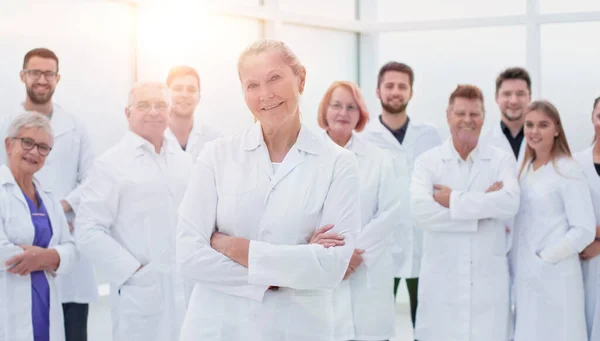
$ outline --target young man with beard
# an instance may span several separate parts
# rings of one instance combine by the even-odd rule
[[[83,182],[94,162],[94,155],[88,134],[82,122],[51,100],[61,77],[59,73],[59,59],[53,51],[45,48],[37,48],[28,52],[24,58],[23,68],[20,73],[21,81],[25,84],[27,96],[24,103],[14,114],[19,114],[25,111],[35,111],[48,116],[55,134],[53,147],[42,169],[36,175],[40,182],[47,184],[52,193],[60,199],[72,232],[78,227],[74,225],[74,218],[78,211],[80,196],[78,185]],[[71,272],[57,277],[56,282],[63,306],[66,341],[87,341],[87,324],[89,304],[97,299],[98,291],[93,267],[88,260],[80,258]],[[10,115],[0,129],[0,139],[5,140],[7,125],[15,115]],[[0,148],[0,164],[6,163],[6,150]]]
[[[185,151],[195,160],[206,143],[220,137],[219,133],[207,127],[200,124],[194,120],[194,112],[200,100],[200,79],[196,70],[188,66],[178,66],[171,69],[168,75],[166,82],[171,94],[172,107],[169,121],[169,125],[165,133],[168,138],[177,142],[181,147]]]
[[[513,67],[507,69],[500,73],[496,80],[496,91],[495,98],[501,113],[501,120],[500,124],[496,124],[482,136],[482,142],[496,146],[515,156],[518,170],[525,152],[524,131],[525,110],[531,101],[531,79],[528,73],[525,69],[518,67]]]
[[[407,178],[401,180],[405,187],[397,189],[405,193],[405,209],[402,221],[398,221],[393,240],[392,250],[395,266],[395,279],[394,294],[402,277],[406,280],[411,306],[411,316],[414,327],[417,307],[418,277],[420,269],[420,264],[422,244],[422,231],[415,225],[410,213],[408,188],[413,167],[416,157],[441,143],[441,138],[435,127],[410,119],[407,113],[407,107],[413,95],[414,72],[408,65],[392,61],[386,64],[380,69],[378,77],[378,86],[376,93],[381,102],[382,112],[378,120],[374,120],[367,128],[364,133],[370,142],[387,152],[393,163],[397,174],[410,174]]]

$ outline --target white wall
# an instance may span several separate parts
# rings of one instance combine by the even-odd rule
[[[129,5],[112,3],[88,2],[45,2],[24,0],[22,1],[0,1],[0,49],[2,56],[0,67],[0,80],[2,80],[0,95],[0,119],[12,112],[16,111],[25,98],[25,88],[19,78],[19,72],[22,68],[23,58],[27,51],[37,47],[48,47],[57,54],[60,60],[60,72],[62,78],[55,91],[55,101],[83,120],[89,131],[96,151],[101,152],[116,143],[126,128],[123,110],[126,104],[128,90],[132,82],[132,39],[133,27]]]

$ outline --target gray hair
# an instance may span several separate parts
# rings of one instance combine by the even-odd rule
[[[133,85],[129,93],[128,106],[131,106],[133,103],[133,98],[136,92],[140,90],[149,89],[157,89],[163,91],[165,94],[166,101],[170,104],[170,91],[166,84],[159,82],[152,82],[147,81],[143,82],[138,82]]]
[[[250,55],[256,55],[269,50],[276,50],[280,52],[283,60],[292,70],[295,75],[299,76],[304,69],[304,67],[295,53],[282,41],[269,39],[260,39],[248,46],[241,54],[238,60],[238,75],[241,68],[241,66],[246,57]]]
[[[47,116],[37,112],[33,111],[28,111],[19,115],[13,119],[9,126],[7,130],[7,138],[14,138],[18,137],[21,130],[24,129],[29,129],[36,128],[41,130],[50,136],[51,141],[55,140],[54,139],[54,133],[50,121]]]

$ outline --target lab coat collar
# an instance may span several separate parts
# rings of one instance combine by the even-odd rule
[[[123,143],[134,148],[137,151],[136,156],[142,155],[147,151],[155,151],[154,146],[150,142],[139,135],[129,130],[125,134],[123,139]],[[165,151],[171,154],[175,153],[174,147],[177,147],[175,143],[167,138],[163,138],[163,144],[161,152]]]
[[[76,128],[74,120],[69,116],[59,104],[53,103],[53,109],[51,117],[50,116],[53,132],[55,138],[75,129]],[[24,103],[21,103],[21,108],[23,109],[23,113],[27,111],[24,106]]]
[[[292,148],[312,154],[318,154],[319,146],[317,138],[303,123],[302,125],[296,142]],[[247,151],[255,150],[260,146],[265,144],[260,122],[256,122],[246,133],[243,149]]]
[[[367,155],[369,154],[368,143],[364,138],[357,134],[353,133],[352,137],[349,142],[349,144],[350,144],[348,149],[350,150],[357,155]]]
[[[23,196],[22,191],[18,184],[17,184],[15,179],[11,171],[7,165],[4,164],[0,166],[0,186],[10,185],[8,191],[25,205],[27,204]],[[44,192],[48,192],[50,191],[42,187],[40,183],[34,175],[33,181],[34,185],[39,193]]]
[[[461,159],[459,154],[456,150],[452,142],[452,138],[450,137],[443,143],[441,148],[442,156],[443,160],[448,161],[454,159]],[[491,159],[489,147],[485,145],[478,144],[475,149],[471,152],[469,156],[474,162],[478,160],[487,160]]]

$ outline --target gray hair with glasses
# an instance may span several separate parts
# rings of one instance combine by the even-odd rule
[[[41,130],[50,136],[52,143],[54,139],[54,133],[49,119],[44,115],[40,113],[33,111],[28,111],[19,115],[15,118],[11,122],[7,130],[7,138],[17,138],[19,134],[22,129],[29,129],[36,128]]]

